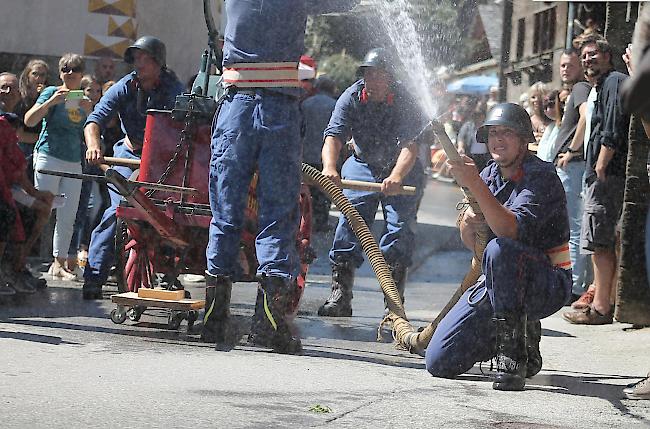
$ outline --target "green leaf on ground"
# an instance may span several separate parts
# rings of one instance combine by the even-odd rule
[[[309,411],[317,413],[331,413],[332,411],[332,409],[331,408],[327,406],[323,406],[319,404],[315,404],[317,405],[314,405],[309,408]]]

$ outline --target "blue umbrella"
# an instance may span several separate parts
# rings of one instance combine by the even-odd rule
[[[470,76],[454,81],[447,86],[447,92],[451,93],[477,95],[489,93],[491,87],[498,85],[498,78],[494,76],[486,76],[482,75],[480,76]]]

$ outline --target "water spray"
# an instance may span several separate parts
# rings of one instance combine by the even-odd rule
[[[392,313],[387,316],[387,320],[393,324],[393,336],[398,344],[414,353],[423,355],[439,323],[470,287],[475,284],[481,274],[482,257],[489,235],[489,228],[486,223],[477,233],[477,237],[470,269],[459,286],[450,299],[433,321],[423,329],[417,330],[406,319]],[[440,144],[448,159],[452,161],[463,161],[461,157],[445,131],[443,124],[436,119],[432,119],[420,132],[415,140],[424,139],[432,133]],[[462,187],[465,198],[465,204],[472,208],[477,217],[482,218],[482,214],[478,204],[467,188]]]

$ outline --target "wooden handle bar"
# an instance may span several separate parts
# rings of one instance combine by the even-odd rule
[[[141,161],[137,159],[111,157],[103,157],[103,164],[121,166],[128,167],[138,169],[140,166]]]
[[[351,180],[342,180],[342,188],[355,190],[375,192],[380,192],[381,188],[381,183],[359,181]],[[400,192],[397,193],[400,195],[416,195],[416,187],[412,186],[402,186]]]
[[[381,189],[381,184],[379,183],[348,180],[342,180],[343,189],[349,189],[374,192],[379,192]],[[126,158],[104,157],[103,159],[103,163],[109,165],[126,166],[124,167],[139,168],[140,166],[140,160]],[[416,195],[416,188],[412,186],[402,186],[399,195]]]

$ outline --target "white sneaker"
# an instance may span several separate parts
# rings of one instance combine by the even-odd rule
[[[202,282],[205,280],[205,276],[203,275],[189,274],[184,274],[183,277],[183,281],[193,283],[197,283]]]
[[[53,262],[47,273],[53,277],[51,278],[66,281],[73,281],[77,279],[77,276],[73,273],[69,272],[56,262]]]
[[[650,377],[646,377],[635,383],[628,385],[623,391],[628,399],[635,399],[639,400],[646,399],[650,399]]]

